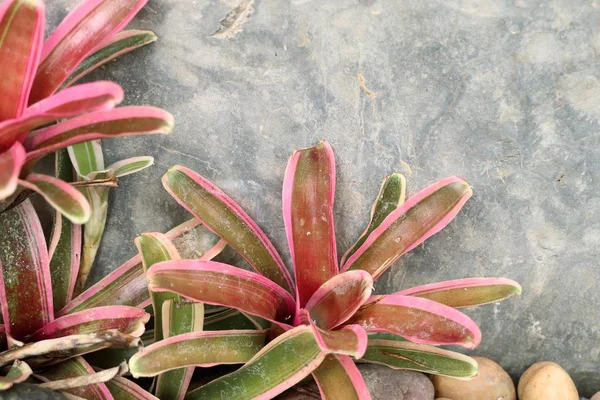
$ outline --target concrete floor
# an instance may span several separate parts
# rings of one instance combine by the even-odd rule
[[[127,104],[152,104],[173,112],[177,124],[173,135],[117,140],[105,144],[108,161],[146,153],[157,158],[155,167],[123,181],[113,193],[107,232],[93,277],[96,281],[134,254],[133,237],[142,231],[164,231],[188,217],[161,187],[160,177],[172,164],[183,164],[210,178],[231,195],[265,230],[288,261],[281,210],[281,181],[290,152],[326,138],[335,148],[338,170],[336,208],[338,247],[344,251],[362,231],[383,176],[395,170],[407,174],[410,194],[445,175],[461,175],[474,186],[475,195],[452,225],[398,262],[376,285],[378,294],[436,281],[473,276],[504,276],[520,281],[524,296],[466,312],[482,326],[483,344],[472,354],[492,357],[516,377],[535,360],[555,360],[571,374],[583,396],[600,390],[600,300],[598,259],[600,255],[600,162],[600,74],[597,57],[600,47],[600,0],[449,0],[243,1],[255,11],[241,20],[241,32],[218,32],[221,21],[240,0],[151,0],[132,25],[157,32],[159,42],[109,65],[93,77],[117,81],[125,87]],[[55,25],[76,0],[48,0],[51,26]]]

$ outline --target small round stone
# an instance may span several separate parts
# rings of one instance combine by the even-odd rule
[[[435,376],[431,377],[434,384],[436,395],[440,398],[467,400],[516,400],[516,393],[514,385],[509,375],[496,363],[490,359],[479,357],[473,357],[478,363],[478,373],[476,377],[471,380],[460,380],[447,377]]]
[[[573,381],[565,370],[557,364],[552,362],[539,362],[534,364],[525,371],[519,380],[518,389],[519,400],[579,400],[579,396]]]

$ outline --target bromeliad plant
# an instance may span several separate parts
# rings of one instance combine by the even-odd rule
[[[78,80],[97,67],[122,54],[155,40],[156,36],[152,32],[136,31],[121,31],[125,26],[145,4],[147,0],[85,0],[76,7],[43,43],[45,8],[43,0],[5,0],[0,5],[0,91],[2,98],[0,105],[0,211],[14,207],[32,191],[40,193],[52,206],[74,223],[81,224],[90,218],[91,212],[89,204],[80,192],[61,179],[32,172],[34,164],[46,155],[62,148],[89,140],[122,136],[171,132],[173,117],[164,110],[145,106],[114,107],[124,99],[121,87],[111,82],[95,82],[71,86]]]
[[[400,257],[446,226],[472,195],[471,187],[461,178],[449,177],[431,185],[405,201],[405,179],[397,173],[386,178],[371,213],[371,219],[364,233],[343,257],[339,267],[333,217],[335,182],[334,154],[328,143],[322,142],[316,146],[295,152],[288,163],[283,186],[283,215],[295,278],[295,285],[277,251],[256,223],[230,198],[212,183],[189,169],[179,166],[171,168],[163,178],[164,187],[184,207],[243,257],[255,272],[204,259],[181,259],[165,235],[149,232],[136,240],[143,259],[156,317],[155,342],[132,357],[128,364],[134,377],[159,376],[159,382],[176,382],[175,398],[182,398],[186,392],[193,367],[220,364],[244,364],[240,368],[187,393],[185,399],[269,399],[312,374],[324,399],[369,399],[370,395],[354,360],[467,379],[476,375],[477,364],[472,358],[431,345],[458,345],[473,349],[481,340],[480,330],[472,320],[456,309],[494,302],[521,292],[517,282],[499,278],[473,278],[444,282],[408,289],[389,295],[372,295],[373,282]],[[198,331],[202,327],[190,322],[200,313],[197,303],[224,306],[238,311],[254,322],[256,329]]]
[[[111,399],[108,389],[100,383],[126,371],[126,364],[96,374],[91,367],[81,356],[88,353],[107,348],[137,348],[150,315],[142,309],[130,306],[110,305],[85,309],[75,313],[58,315],[62,303],[69,300],[73,287],[63,283],[75,280],[68,277],[77,274],[77,257],[72,256],[80,250],[73,246],[77,239],[61,245],[66,249],[56,256],[57,246],[54,257],[49,252],[38,217],[28,199],[0,215],[0,230],[2,237],[0,244],[0,294],[3,324],[0,328],[3,336],[1,344],[4,351],[0,352],[0,367],[13,365],[6,377],[0,379],[0,389],[6,389],[12,384],[28,378],[34,370],[37,378],[49,382],[40,385],[58,390],[70,390],[73,394],[89,399]],[[55,263],[51,268],[50,261],[51,256]],[[62,270],[56,270],[58,260]]]
[[[79,254],[81,250],[81,231],[76,229],[77,225],[56,225],[51,237],[48,247],[38,217],[28,199],[0,215],[0,298],[2,302],[2,323],[0,327],[0,367],[13,365],[5,376],[0,377],[0,391],[32,377],[44,382],[40,386],[62,391],[87,399],[110,400],[114,398],[153,399],[156,398],[128,379],[121,377],[128,369],[123,361],[138,350],[150,316],[144,309],[150,302],[150,295],[146,286],[141,257],[136,256],[76,298],[72,298],[79,267]],[[223,250],[226,244],[197,221],[191,220],[177,227],[165,235],[178,253],[190,258],[199,257],[209,260]],[[65,148],[56,154],[57,175],[67,179],[74,171]],[[198,317],[199,324],[203,322],[201,313]],[[195,305],[194,309],[203,310],[201,306]]]

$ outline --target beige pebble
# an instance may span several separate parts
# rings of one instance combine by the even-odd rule
[[[566,371],[556,363],[550,362],[539,362],[534,364],[525,371],[519,380],[518,389],[519,400],[579,400],[579,396],[576,388],[572,380]]]
[[[593,395],[590,399],[591,400],[600,400],[600,392],[597,392],[597,393]]]
[[[479,357],[472,357],[479,363],[478,374],[474,379],[466,381],[445,377],[435,376],[431,377],[435,387],[437,399],[468,400],[516,400],[516,393],[514,385],[509,375],[496,363],[490,359]]]

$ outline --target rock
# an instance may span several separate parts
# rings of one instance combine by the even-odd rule
[[[434,388],[430,380],[424,374],[413,371],[401,370],[395,370],[382,365],[372,364],[362,364],[358,366],[362,374],[371,394],[372,400],[434,400]]]
[[[414,371],[394,370],[385,366],[372,364],[362,364],[358,366],[368,387],[372,400],[434,400],[434,390],[433,385],[429,379],[423,374]],[[320,399],[319,392],[315,382],[312,382],[287,391],[277,398],[279,400],[311,400]]]
[[[496,363],[490,359],[479,357],[472,357],[479,363],[479,370],[478,374],[474,379],[467,381],[459,380],[447,377],[433,376],[432,380],[435,387],[436,396],[456,400],[516,400],[516,393],[514,385],[509,375]]]
[[[593,395],[590,399],[591,400],[600,400],[600,392],[597,392],[597,393]]]
[[[534,364],[525,371],[519,380],[518,389],[519,400],[579,400],[579,396],[576,388],[572,380],[566,371],[556,363],[550,362],[539,362]]]

